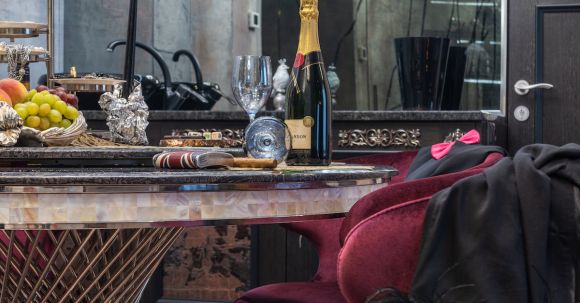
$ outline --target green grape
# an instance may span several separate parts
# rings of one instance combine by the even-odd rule
[[[61,122],[63,117],[62,118],[62,114],[58,111],[54,109],[52,110],[51,110],[48,116],[48,120],[49,118],[50,122],[57,123]]]
[[[19,107],[15,108],[15,109],[18,114],[23,120],[27,118],[28,117],[28,113],[25,107]]]
[[[25,101],[31,101],[33,97],[37,94],[37,90],[35,89],[31,89],[33,90],[30,90],[26,96]]]
[[[62,114],[65,114],[67,110],[68,106],[67,103],[61,100],[56,102],[55,103],[53,107],[56,110]]]
[[[26,102],[26,107],[27,111],[30,116],[35,116],[38,114],[39,110],[39,105],[35,104],[37,103],[28,102],[27,104]]]
[[[60,124],[58,123],[52,123],[51,121],[49,129],[50,128],[60,128]]]
[[[33,128],[38,128],[40,125],[41,121],[40,117],[36,116],[29,116],[26,120],[26,126]]]
[[[49,95],[51,93],[47,90],[43,91],[39,94],[45,95]]]
[[[44,117],[42,117],[41,119],[40,117],[40,121],[39,128],[41,130],[45,130],[49,128],[50,128],[50,122],[48,118]]]
[[[14,108],[15,110],[19,108],[22,108],[26,109],[26,107],[25,103],[19,103],[15,105],[14,104]]]
[[[78,110],[75,108],[71,106],[68,106],[66,111],[64,114],[64,115],[67,119],[74,120],[78,118],[79,114]]]
[[[59,124],[59,126],[66,129],[67,128],[71,126],[72,124],[72,122],[71,121],[67,119],[63,119]]]
[[[38,93],[34,95],[31,100],[32,102],[38,105],[40,105],[44,103],[45,95],[46,94]]]
[[[48,104],[52,107],[54,106],[56,102],[60,100],[60,98],[58,96],[54,95],[47,95],[46,97],[45,95],[44,103]]]
[[[52,109],[50,105],[45,103],[46,104],[42,104],[39,108],[38,114],[40,117],[44,117],[48,116],[51,110]]]

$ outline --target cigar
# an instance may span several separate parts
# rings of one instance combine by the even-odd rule
[[[242,158],[234,158],[232,167],[239,168],[272,168],[270,169],[276,168],[278,164],[276,160],[274,159],[262,159]]]

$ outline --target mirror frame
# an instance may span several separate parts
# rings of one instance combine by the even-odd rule
[[[507,81],[508,49],[508,0],[502,0],[501,10],[502,8],[501,25],[501,75],[500,79],[501,83],[500,90],[500,111],[502,116],[507,116],[507,90],[508,86]]]

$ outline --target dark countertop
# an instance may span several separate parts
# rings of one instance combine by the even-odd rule
[[[358,168],[334,170],[300,171],[300,167],[282,171],[266,171],[192,170],[160,170],[152,168],[40,168],[25,167],[27,168],[0,168],[0,185],[7,186],[72,186],[95,185],[110,185],[114,186],[125,185],[177,185],[181,187],[189,185],[206,185],[210,184],[225,185],[243,184],[245,190],[258,189],[263,185],[269,188],[278,188],[278,185],[286,184],[286,189],[299,188],[322,188],[332,186],[339,186],[347,184],[356,185],[356,181],[367,180],[388,180],[391,176],[396,175],[397,171],[391,168],[379,168],[372,170],[366,170]]]
[[[387,120],[400,121],[477,121],[493,119],[496,113],[491,114],[481,111],[334,111],[334,121],[383,121]],[[248,120],[247,115],[243,112],[203,111],[151,111],[149,121],[178,120],[216,120],[227,121]],[[105,120],[106,116],[104,112],[100,111],[82,111],[87,120]],[[278,112],[263,112],[257,115],[262,116],[266,115],[270,116],[275,115],[282,119],[284,113]]]
[[[0,161],[54,160],[133,160],[152,159],[154,155],[164,152],[175,151],[214,151],[218,149],[212,148],[177,148],[155,147],[47,147],[43,148],[35,147],[0,147]],[[222,152],[227,152],[237,156],[245,155],[241,149],[219,149]]]

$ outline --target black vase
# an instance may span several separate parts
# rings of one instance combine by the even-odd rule
[[[443,95],[450,40],[446,38],[424,37],[405,37],[395,39],[395,45],[399,75],[402,104],[403,110],[441,110],[441,102]]]
[[[450,46],[446,75],[445,88],[443,94],[442,105],[441,110],[459,110],[461,101],[465,77],[465,72],[467,60],[466,52],[467,48],[462,46]]]

